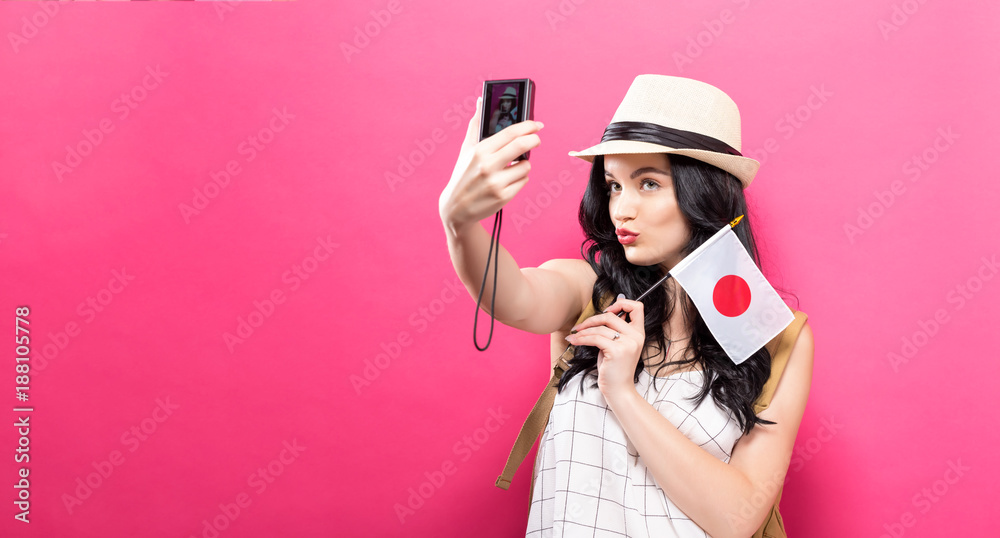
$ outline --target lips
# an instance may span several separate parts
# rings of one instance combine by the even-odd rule
[[[617,229],[616,232],[619,242],[626,245],[635,242],[635,241],[639,233],[626,229]]]

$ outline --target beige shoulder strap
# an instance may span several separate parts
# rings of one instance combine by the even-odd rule
[[[568,361],[572,359],[575,353],[575,346],[570,345],[560,356],[555,359],[552,369],[553,373],[547,385],[537,400],[521,428],[501,475],[497,478],[495,485],[505,490],[509,488],[513,475],[545,428],[554,400],[558,383],[563,373],[569,368]],[[591,300],[579,317],[577,323],[581,322],[597,312]]]
[[[799,311],[795,311],[793,321],[780,333],[766,345],[772,356],[771,369],[771,374],[754,406],[755,413],[759,413],[768,407],[774,392],[789,358],[795,342],[807,318],[806,313]]]
[[[772,366],[770,376],[754,406],[755,413],[760,413],[769,406],[774,392],[790,356],[791,351],[808,316],[804,312],[796,311],[792,323],[766,345],[772,356]],[[782,489],[779,490],[770,513],[765,519],[761,526],[751,538],[783,537],[787,536],[779,509],[779,505],[782,494]]]

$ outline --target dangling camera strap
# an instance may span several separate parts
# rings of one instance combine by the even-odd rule
[[[496,213],[493,228],[491,235],[491,241],[483,279],[477,302],[473,328],[474,344],[479,351],[485,351],[488,347],[492,338],[495,317],[494,315],[497,284],[497,277],[500,246],[499,238],[502,220],[502,208]],[[494,279],[490,313],[491,317],[489,338],[484,347],[480,348],[478,344],[477,333],[478,316],[480,309],[482,297],[485,290],[486,279],[489,271],[489,263],[493,255],[494,245],[494,241],[496,244],[496,256],[494,259]]]

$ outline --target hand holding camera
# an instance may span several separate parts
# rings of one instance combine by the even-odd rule
[[[468,267],[475,267],[474,272],[483,271],[473,327],[473,341],[478,350],[485,351],[491,342],[493,333],[498,276],[502,269],[511,279],[520,273],[510,254],[501,250],[500,235],[503,208],[527,182],[530,165],[527,159],[529,151],[541,143],[537,133],[544,125],[532,120],[533,84],[530,79],[485,81],[483,95],[477,102],[476,112],[470,120],[451,179],[439,198],[439,212],[449,237],[449,251],[463,282],[469,283]],[[493,262],[492,298],[490,302],[490,332],[485,346],[479,347],[477,333],[478,315],[486,289],[491,258]],[[480,247],[485,241],[477,221],[496,213],[485,263],[480,266]],[[459,233],[467,228],[470,233]],[[503,253],[505,260],[500,262]]]
[[[489,111],[491,103],[496,102],[499,111],[499,101],[510,99],[494,95],[495,89],[489,85],[508,81],[487,81],[484,96],[477,103],[477,111],[471,119],[451,179],[439,198],[439,211],[443,222],[454,230],[471,223],[475,223],[497,212],[512,199],[527,182],[530,165],[526,158],[529,151],[541,144],[537,132],[544,126],[539,122],[531,121],[529,116],[502,128],[492,136],[487,132],[490,128],[490,119],[495,115]],[[522,102],[512,106],[508,101],[503,104],[509,115],[512,110],[531,111],[530,92],[522,92],[521,96]],[[508,96],[516,92],[504,90]]]

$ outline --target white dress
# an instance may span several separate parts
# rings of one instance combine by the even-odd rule
[[[526,538],[563,537],[634,537],[638,538],[703,537],[709,536],[669,500],[644,464],[599,390],[590,386],[597,380],[595,372],[585,378],[579,373],[557,394],[536,455],[533,496],[529,511]],[[689,371],[656,378],[655,387],[651,384],[653,377],[644,368],[636,386],[639,393],[687,437],[719,459],[728,463],[733,447],[743,433],[732,414],[716,405],[710,393],[697,408],[687,398],[697,394],[701,386],[702,371]],[[581,382],[585,383],[583,395],[579,392]]]

